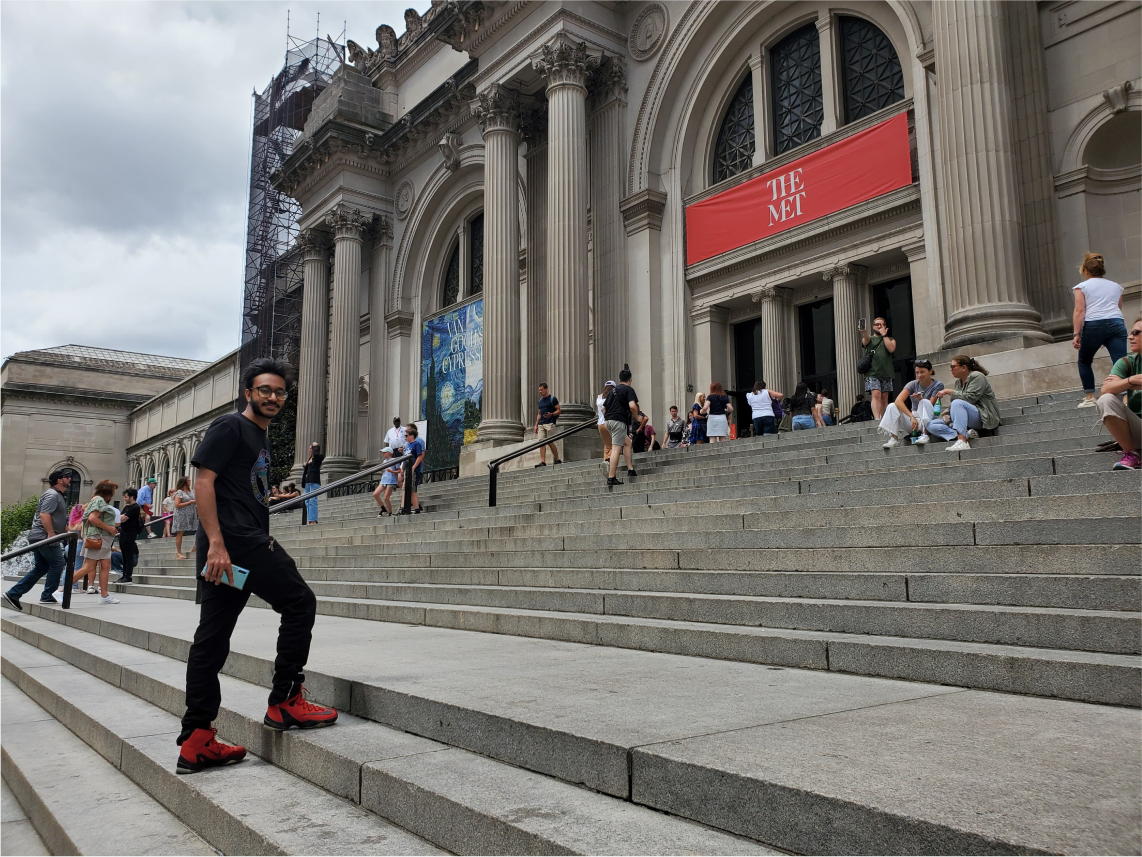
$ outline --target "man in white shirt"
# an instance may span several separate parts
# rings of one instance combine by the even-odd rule
[[[393,418],[393,428],[388,431],[385,436],[385,446],[392,448],[393,457],[399,456],[402,452],[405,442],[405,436],[404,429],[401,428],[401,421],[399,416]]]

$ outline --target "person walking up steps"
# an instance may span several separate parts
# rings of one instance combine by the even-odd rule
[[[313,441],[310,446],[310,455],[303,467],[302,485],[305,493],[317,490],[320,486],[321,478],[321,469],[324,459],[319,442]],[[307,524],[316,524],[318,519],[318,499],[316,496],[305,500],[306,518]]]
[[[627,475],[631,477],[637,476],[632,459],[632,438],[630,427],[639,412],[637,395],[630,383],[632,376],[628,366],[625,364],[619,375],[619,384],[609,392],[604,408],[606,419],[606,426],[612,438],[612,446],[607,485],[612,486],[625,484],[616,477],[620,455],[624,456],[627,466]]]
[[[537,415],[533,433],[542,438],[546,438],[555,433],[558,418],[561,413],[561,407],[558,399],[550,394],[547,383],[540,383],[538,389],[539,395]],[[546,452],[549,447],[554,455],[554,465],[560,465],[562,461],[559,456],[558,449],[553,442],[539,448],[541,462],[534,467],[546,467]]]
[[[596,403],[596,407],[598,430],[604,446],[603,457],[604,464],[609,464],[612,445],[610,434],[606,427],[606,418],[604,410],[607,396],[611,389],[616,386],[614,381],[606,381],[602,392],[597,396]]]
[[[1113,365],[1128,354],[1127,332],[1121,307],[1123,290],[1119,284],[1106,278],[1105,263],[1102,254],[1086,253],[1079,269],[1084,281],[1072,288],[1075,301],[1073,316],[1074,335],[1072,345],[1078,352],[1078,368],[1085,395],[1078,408],[1096,408],[1097,400],[1092,362],[1099,349],[1104,345]]]
[[[33,552],[34,568],[4,594],[4,600],[15,609],[22,611],[21,597],[42,578],[47,576],[40,597],[41,603],[56,603],[53,593],[58,587],[66,564],[65,541],[40,547]],[[49,477],[50,488],[40,497],[28,536],[29,545],[67,532],[68,510],[65,496],[71,482],[71,471],[58,470],[51,473]]]
[[[305,698],[303,670],[308,658],[316,609],[316,598],[283,548],[269,534],[269,474],[272,465],[268,428],[286,400],[293,369],[280,360],[265,358],[253,361],[242,375],[247,409],[219,417],[210,425],[191,462],[199,469],[195,487],[199,518],[196,563],[202,597],[199,623],[187,660],[186,709],[177,743],[180,749],[175,771],[185,774],[240,761],[247,754],[244,747],[219,743],[213,724],[222,699],[218,675],[229,653],[231,633],[252,592],[264,600],[281,616],[273,681],[263,725],[274,730],[330,726],[338,719],[336,710],[312,704]],[[249,571],[243,588],[235,588],[234,566]]]

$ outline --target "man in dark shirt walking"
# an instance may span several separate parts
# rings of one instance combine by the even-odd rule
[[[269,534],[270,444],[267,429],[287,398],[292,369],[282,361],[266,358],[253,361],[242,375],[247,407],[243,412],[224,415],[211,424],[191,461],[200,470],[195,485],[200,526],[196,538],[197,571],[202,595],[200,621],[189,654],[187,667],[186,712],[183,717],[177,773],[189,773],[242,760],[246,748],[219,743],[211,724],[217,716],[222,698],[218,675],[227,658],[232,632],[251,592],[266,601],[281,616],[272,689],[264,726],[277,730],[326,726],[336,722],[337,711],[307,702],[303,692],[303,670],[309,654],[316,601],[292,559]],[[249,572],[243,587],[235,588],[235,568]]]
[[[632,438],[630,427],[639,412],[637,395],[630,383],[632,376],[628,366],[625,364],[619,375],[619,384],[610,391],[604,403],[604,413],[607,428],[612,437],[612,447],[607,485],[612,486],[624,484],[616,476],[620,455],[624,456],[627,466],[627,476],[638,476],[633,468],[632,455]]]
[[[133,570],[138,560],[137,538],[144,528],[143,513],[142,508],[137,502],[137,491],[133,488],[127,488],[124,492],[124,506],[121,512],[121,523],[119,535],[120,548],[123,561],[123,573],[118,582],[123,583],[130,583],[133,579]]]
[[[557,420],[561,412],[561,407],[557,398],[550,394],[547,383],[540,383],[538,387],[539,397],[537,415],[533,433],[545,439],[556,432]],[[555,465],[562,464],[556,443],[549,443],[539,449],[541,462],[534,467],[546,467],[546,452],[549,447],[552,451]]]
[[[65,542],[41,546],[33,552],[34,560],[33,569],[3,595],[4,601],[17,610],[22,611],[21,597],[46,575],[45,584],[39,599],[41,603],[57,603],[53,593],[58,587],[66,562],[64,548]],[[57,470],[49,475],[50,488],[40,498],[28,537],[29,544],[33,544],[66,532],[68,515],[68,509],[65,495],[71,483],[71,471]]]

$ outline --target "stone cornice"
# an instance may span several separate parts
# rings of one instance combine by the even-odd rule
[[[662,217],[667,199],[666,193],[647,188],[636,193],[620,201],[619,206],[627,235],[632,236],[647,229],[661,230]]]
[[[795,252],[881,222],[920,211],[920,193],[918,185],[913,184],[841,211],[759,240],[687,267],[686,279],[692,288],[754,266],[761,262],[783,255]]]
[[[728,322],[731,314],[728,308],[716,305],[711,305],[693,308],[690,315],[692,322],[696,324],[707,322],[724,324]]]
[[[234,401],[230,400],[185,422],[126,447],[126,454],[129,460],[152,454],[169,444],[193,438],[195,435],[203,433],[216,418],[234,411]]]
[[[388,339],[394,339],[411,335],[413,321],[414,317],[412,313],[404,310],[396,310],[385,315],[385,321],[388,332]]]
[[[8,381],[0,389],[0,397],[6,401],[10,399],[59,402],[65,402],[105,408],[124,409],[130,412],[152,397],[148,394],[136,394],[108,391],[86,390],[76,387]]]

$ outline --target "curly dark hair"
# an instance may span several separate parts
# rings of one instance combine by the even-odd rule
[[[242,377],[244,390],[252,389],[255,378],[262,374],[272,374],[281,377],[285,383],[287,391],[292,389],[295,375],[294,368],[284,361],[276,358],[260,358],[252,361],[245,369]]]

